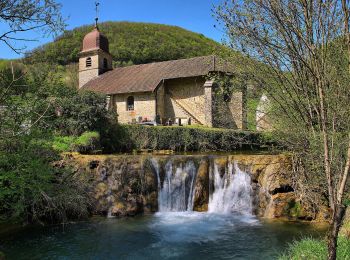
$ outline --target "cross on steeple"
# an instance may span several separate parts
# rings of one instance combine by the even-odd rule
[[[101,4],[97,1],[96,0],[95,5],[96,16],[95,19],[95,26],[97,29],[98,25],[97,26],[98,22],[98,18],[99,20],[98,16],[99,12],[98,14],[99,10],[99,5]]]

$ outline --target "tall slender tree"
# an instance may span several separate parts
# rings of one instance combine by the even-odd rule
[[[253,66],[250,62],[245,69],[251,69],[250,78],[263,88],[271,100],[270,116],[277,134],[281,137],[281,142],[300,158],[306,170],[308,179],[319,180],[319,184],[324,186],[329,206],[332,211],[331,224],[328,236],[328,259],[336,259],[337,236],[344,214],[343,200],[349,173],[350,163],[350,119],[349,115],[350,105],[350,88],[349,84],[350,74],[349,60],[350,54],[349,15],[348,0],[293,0],[242,0],[240,1],[225,1],[215,9],[215,14],[226,30],[229,37],[230,47],[241,51],[265,64],[267,66]]]

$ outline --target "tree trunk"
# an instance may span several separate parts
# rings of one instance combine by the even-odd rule
[[[328,235],[328,260],[336,260],[337,242],[338,235],[341,224],[345,214],[345,208],[342,204],[338,204],[334,206],[334,211],[330,228]]]

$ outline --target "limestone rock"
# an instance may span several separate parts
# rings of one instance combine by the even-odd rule
[[[203,211],[207,211],[208,209],[209,197],[209,164],[208,160],[203,159],[200,163],[197,173],[197,175],[195,185],[194,206],[194,210],[202,212]]]

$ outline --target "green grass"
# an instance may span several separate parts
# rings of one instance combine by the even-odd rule
[[[99,142],[100,136],[98,132],[86,132],[81,135],[82,136],[75,137],[77,136],[54,136],[53,139],[52,143],[52,147],[55,151],[62,152],[67,152],[81,150],[86,150],[90,147],[94,146],[96,142]]]
[[[325,240],[321,240],[310,238],[305,238],[301,240],[293,242],[282,256],[279,257],[279,260],[301,260],[305,259],[312,260],[320,260],[327,259],[327,244]],[[338,240],[337,259],[342,260],[350,260],[350,240],[343,236],[340,236]]]

